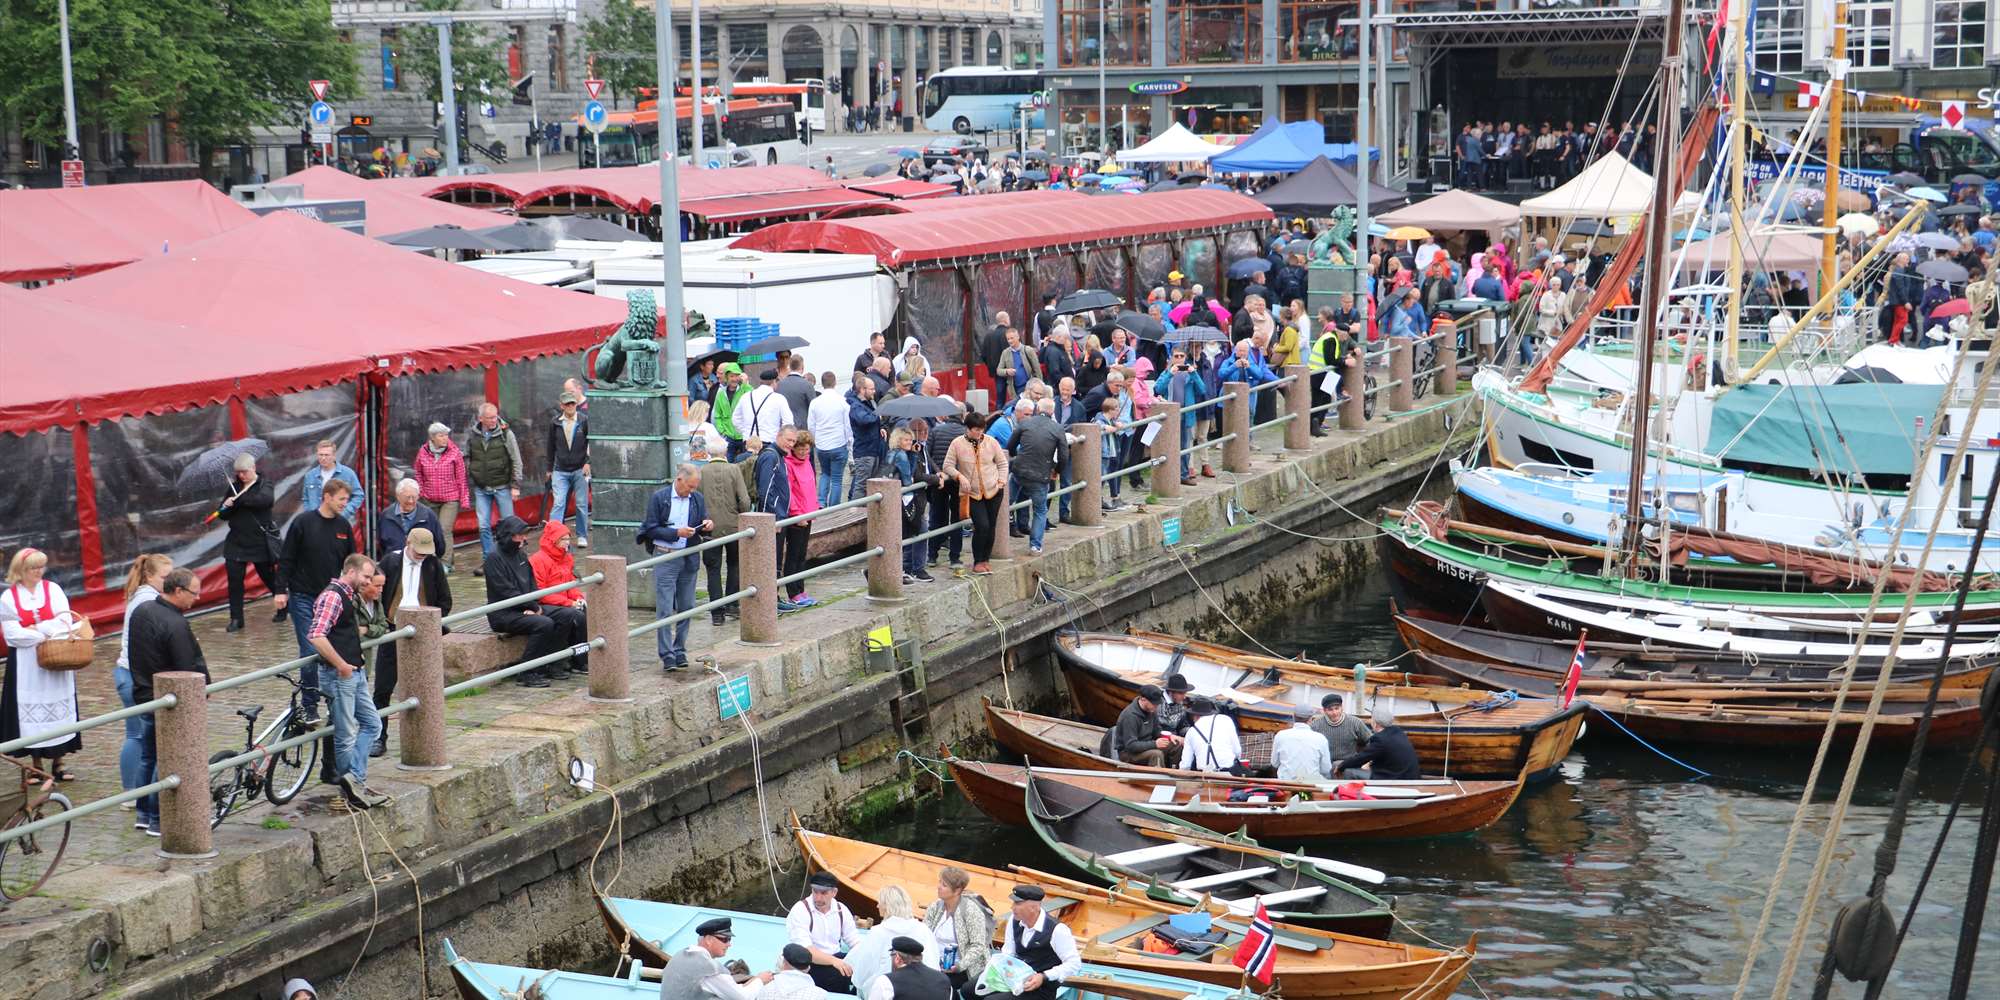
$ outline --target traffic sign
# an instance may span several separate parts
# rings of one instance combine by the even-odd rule
[[[330,125],[333,118],[333,110],[330,104],[323,101],[315,101],[309,108],[307,118],[309,124],[316,128]]]
[[[605,81],[601,79],[594,79],[585,79],[584,84],[588,97],[594,101],[599,97],[605,85]]]
[[[334,135],[331,129],[315,127],[311,132],[311,143],[315,145],[328,145],[334,141]]]
[[[1944,101],[1941,118],[1946,128],[1957,130],[1963,127],[1966,117],[1966,101]]]
[[[63,188],[79,188],[85,186],[85,174],[84,161],[77,159],[61,161],[61,182]]]
[[[322,79],[320,80],[310,80],[309,85],[315,101],[323,102],[330,88],[330,81]]]
[[[603,132],[608,124],[608,112],[602,103],[596,100],[590,100],[584,105],[582,116],[585,127],[594,134]]]

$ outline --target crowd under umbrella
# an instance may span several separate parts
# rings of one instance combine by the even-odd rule
[[[1967,298],[1960,297],[1948,300],[1938,305],[1930,314],[1931,318],[1950,317],[1969,314],[1972,306]]]
[[[1268,272],[1271,267],[1269,259],[1255,256],[1241,259],[1231,264],[1226,272],[1228,278],[1241,280],[1249,278],[1256,274]]]
[[[1958,203],[1935,210],[1937,215],[1944,216],[1976,216],[1984,213],[1978,205],[1966,203]]]
[[[1923,177],[1911,172],[1904,171],[1891,174],[1883,179],[1883,183],[1899,187],[1907,187],[1920,186],[1927,183]]]
[[[1961,242],[1956,238],[1946,234],[1936,232],[1918,233],[1914,239],[1914,243],[1920,247],[1933,250],[1952,251],[1957,250]]]
[[[1151,315],[1127,310],[1120,313],[1113,321],[1115,326],[1126,331],[1139,339],[1157,342],[1163,340],[1166,331],[1163,323]]]
[[[890,173],[894,169],[890,164],[884,163],[878,163],[867,166],[862,172],[865,177],[877,177]]]
[[[439,224],[380,237],[382,242],[405,248],[432,250],[440,249],[465,251],[492,252],[500,251],[506,248],[487,239],[473,230],[467,230],[452,224]]]
[[[1023,159],[1029,162],[1045,162],[1049,159],[1046,151],[1038,149],[1032,149],[1025,151],[1022,155]]]
[[[1837,227],[1850,233],[1856,233],[1863,236],[1873,236],[1881,230],[1881,223],[1873,216],[1866,213],[1851,213],[1838,217],[1835,223]]]
[[[1063,297],[1057,302],[1054,311],[1057,315],[1066,315],[1110,308],[1120,305],[1122,301],[1119,297],[1108,291],[1100,289],[1080,289]]]
[[[1038,169],[1023,170],[1019,174],[1019,178],[1032,182],[1047,182],[1050,177],[1049,171]]]
[[[1965,173],[1951,178],[1952,185],[1965,185],[1982,186],[1989,183],[1991,179],[1979,174]]]
[[[754,361],[770,360],[779,351],[796,351],[809,346],[809,341],[803,337],[781,334],[751,342],[740,349],[740,356],[744,359]]]
[[[1207,325],[1189,325],[1177,327],[1165,332],[1162,343],[1171,346],[1178,346],[1208,342],[1229,343],[1231,339],[1229,335],[1215,326]]]
[[[188,463],[177,477],[175,485],[177,491],[183,498],[219,498],[223,490],[229,487],[234,477],[234,464],[239,456],[246,454],[260,460],[270,453],[269,444],[262,439],[251,437],[227,441],[205,450]]]
[[[1921,276],[1949,283],[1962,283],[1968,279],[1969,273],[1966,268],[1952,261],[1940,259],[1935,259],[1918,264],[1916,270]]]
[[[907,394],[881,403],[876,410],[881,418],[902,420],[915,419],[940,419],[958,414],[958,403],[949,397],[941,396],[932,397],[919,394]]]

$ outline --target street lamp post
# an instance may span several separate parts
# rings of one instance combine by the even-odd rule
[[[1099,146],[1108,145],[1108,107],[1106,97],[1106,83],[1105,72],[1106,54],[1105,43],[1108,0],[1100,0],[1100,11],[1097,58],[1098,69],[1099,113]]]
[[[457,104],[452,53],[452,20],[447,17],[432,21],[437,33],[440,69],[440,81],[443,109],[443,130],[445,134],[445,167],[455,168],[459,162],[457,119]]]
[[[687,435],[682,416],[687,393],[686,353],[677,182],[678,156],[677,117],[673,103],[678,62],[674,44],[671,10],[668,2],[656,2],[656,69],[662,98],[668,101],[659,117],[660,224],[663,283],[660,304],[664,314],[664,341],[661,362],[666,385],[665,425],[670,467],[676,468],[688,458]],[[695,129],[700,127],[699,112],[692,116]]]
[[[67,141],[69,148],[64,158],[82,158],[76,112],[69,27],[67,12],[67,0],[58,0],[59,16],[61,66],[65,111]]]
[[[702,85],[701,54],[702,38],[700,16],[700,0],[691,0],[691,31],[690,54],[691,88],[691,166],[698,169],[704,162],[704,108],[705,104]],[[718,142],[720,142],[720,122],[718,113]],[[677,107],[669,111],[677,117]]]

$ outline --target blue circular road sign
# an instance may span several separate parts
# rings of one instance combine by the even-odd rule
[[[312,125],[329,125],[333,118],[333,109],[330,104],[323,101],[316,101],[309,107],[308,120]]]
[[[592,100],[583,105],[582,118],[586,127],[594,132],[600,132],[605,128],[608,122],[608,111],[600,101]]]

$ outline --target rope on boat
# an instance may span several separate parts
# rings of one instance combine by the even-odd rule
[[[902,749],[895,755],[898,760],[906,758],[912,761],[917,768],[942,783],[951,783],[952,779],[944,765],[944,761],[940,759],[927,757],[915,753],[907,749]]]
[[[751,723],[747,710],[736,714],[748,737],[753,774],[753,786],[758,806],[760,843],[767,865],[767,873],[775,901],[781,909],[787,903],[776,881],[778,864],[771,836],[771,823],[767,806],[766,781],[762,768],[760,738],[755,726]],[[706,660],[707,669],[716,675],[720,681],[726,684],[728,679],[712,657]]]
[[[497,996],[505,1000],[528,1000],[529,996],[541,996],[541,985],[557,974],[553,970],[544,972],[540,977],[532,981],[524,983],[520,990],[509,990],[492,982],[479,972],[478,968],[461,956],[457,956],[448,964],[462,969],[487,987]]]
[[[1644,739],[1627,727],[1611,713],[1593,702],[1585,701],[1587,705],[1605,718],[1639,744],[1659,756],[1693,773],[1697,780],[1712,777],[1711,774],[1665,752]]]
[[[367,952],[380,917],[379,888],[394,878],[393,873],[374,874],[369,863],[367,846],[361,831],[362,811],[349,807],[348,812],[363,873],[371,892],[371,916],[368,929],[350,967],[332,992],[341,994]],[[410,879],[415,897],[416,940],[419,953],[420,996],[428,996],[428,961],[424,945],[423,898],[421,886],[416,877],[371,816],[366,816],[370,828]]]
[[[986,595],[987,582],[976,579],[973,582],[972,590],[998,632],[1000,643],[1000,669],[1004,693],[1008,710],[1016,710],[1011,690],[1009,659],[1010,653],[1007,642],[1007,630],[1005,624],[997,616]]]

